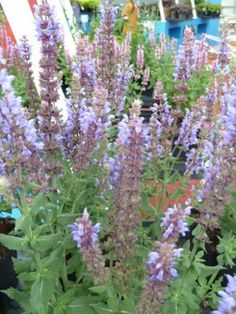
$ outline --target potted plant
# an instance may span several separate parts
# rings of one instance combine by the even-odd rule
[[[99,6],[101,1],[99,0],[78,0],[76,1],[77,3],[80,7],[82,11],[90,12],[98,9]]]
[[[177,4],[170,7],[170,18],[169,16],[168,20],[173,21],[180,21],[188,19],[192,17],[192,11],[191,6],[187,5],[179,4]]]
[[[199,17],[206,18],[219,17],[221,12],[221,6],[217,4],[205,3],[200,3],[196,5],[197,11]]]

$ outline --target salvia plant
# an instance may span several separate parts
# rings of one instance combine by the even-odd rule
[[[144,42],[137,43],[137,35],[130,35],[118,41],[114,34],[116,10],[111,0],[101,9],[101,22],[93,40],[79,34],[77,38],[77,53],[72,57],[63,50],[63,34],[52,7],[44,0],[35,10],[36,28],[41,49],[39,93],[34,87],[30,45],[26,37],[19,46],[9,45],[12,51],[0,51],[0,86],[1,90],[0,109],[0,196],[1,211],[17,207],[22,215],[14,221],[14,230],[9,234],[0,234],[0,243],[7,248],[18,252],[18,257],[13,259],[14,269],[21,284],[19,289],[9,288],[3,292],[18,302],[24,314],[118,313],[145,314],[163,313],[195,314],[206,313],[236,313],[235,281],[236,233],[236,194],[235,189],[236,167],[236,103],[235,68],[231,63],[226,41],[223,35],[216,63],[208,65],[205,35],[197,43],[190,28],[186,28],[182,45],[178,49],[175,39],[169,40],[163,36],[157,40],[153,34]],[[147,124],[142,115],[141,95],[148,90],[152,91],[151,117]],[[61,71],[68,76],[65,98],[66,118],[57,106],[61,84]],[[18,75],[25,76],[25,85],[21,98],[15,83]],[[23,95],[27,95],[27,104]]]

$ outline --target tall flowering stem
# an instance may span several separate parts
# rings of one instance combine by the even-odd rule
[[[19,47],[19,50],[20,56],[22,60],[22,65],[26,81],[27,90],[28,96],[30,100],[29,110],[33,119],[37,116],[38,103],[39,101],[36,89],[34,83],[34,79],[33,75],[31,58],[32,56],[31,49],[29,45],[28,40],[26,36],[24,36]]]
[[[28,121],[21,103],[21,99],[15,95],[15,93],[11,85],[12,83],[13,77],[8,75],[5,69],[0,70],[0,84],[3,95],[0,101],[0,130],[1,166],[1,174],[6,174],[10,179],[13,191],[17,188],[22,188],[22,185],[28,181],[32,181],[40,183],[40,169],[42,165],[38,157],[38,152],[42,149],[42,145],[38,141],[36,132],[33,121]]]
[[[86,169],[92,159],[94,152],[100,150],[101,154],[104,150],[104,141],[106,142],[107,137],[108,133],[108,129],[110,125],[112,117],[110,114],[111,110],[111,106],[107,99],[108,97],[106,89],[100,87],[99,89],[95,89],[92,100],[91,99],[92,105],[90,105],[88,101],[84,100],[85,101],[79,105],[81,105],[79,117],[80,121],[80,126],[79,142],[76,148],[76,152],[74,158],[74,166],[75,170],[80,172]]]
[[[83,258],[89,272],[92,274],[95,284],[105,284],[108,278],[108,272],[106,267],[105,269],[105,259],[103,255],[99,246],[98,239],[98,234],[100,231],[100,224],[93,225],[90,219],[88,214],[87,209],[85,209],[81,218],[76,219],[75,223],[69,226],[72,232],[72,236],[74,241],[76,242],[77,246],[81,251]]]
[[[149,257],[146,263],[147,269],[148,280],[141,295],[137,308],[138,314],[148,313],[160,313],[162,305],[165,299],[165,295],[171,280],[177,277],[178,274],[175,265],[183,250],[182,248],[177,248],[175,244],[179,237],[179,235],[185,236],[186,232],[189,230],[185,221],[186,217],[190,214],[190,207],[183,209],[179,206],[175,206],[168,209],[161,221],[161,227],[163,228],[163,232],[160,241],[156,243],[155,251],[149,253]]]
[[[150,156],[151,160],[155,163],[161,156],[168,156],[171,152],[172,143],[170,139],[171,132],[174,130],[173,126],[174,118],[172,115],[171,109],[167,102],[167,98],[165,93],[159,96],[155,93],[155,97],[159,99],[160,105],[154,104],[152,108],[152,115],[150,119],[150,137],[149,144]]]
[[[139,117],[140,111],[140,103],[135,101],[130,117],[124,115],[123,119],[118,126],[118,136],[116,142],[116,162],[111,164],[111,174],[116,173],[115,179],[113,182],[114,216],[115,242],[115,250],[121,266],[128,258],[133,257],[135,249],[135,245],[137,238],[135,232],[138,222],[138,210],[141,204],[140,191],[141,193],[141,174],[143,169],[144,153],[144,144],[147,132],[143,123],[143,119]]]
[[[144,47],[141,45],[139,45],[137,50],[136,63],[136,72],[135,77],[136,79],[140,79],[143,72],[144,64]]]
[[[116,87],[114,91],[114,98],[113,102],[115,103],[115,107],[117,111],[117,114],[120,114],[123,110],[126,99],[126,93],[130,82],[133,75],[133,67],[130,63],[131,40],[131,39],[130,35],[129,33],[123,43],[119,45],[117,42],[117,48],[116,57],[117,61],[116,80]]]
[[[195,66],[196,70],[200,70],[204,68],[207,65],[208,61],[208,50],[207,45],[206,38],[205,34],[202,34],[200,43],[196,46],[196,55]]]
[[[39,128],[44,144],[44,149],[48,159],[45,165],[45,171],[50,174],[60,173],[61,169],[61,165],[56,159],[60,152],[60,142],[59,140],[60,126],[59,122],[60,118],[60,113],[56,105],[57,100],[59,99],[59,95],[58,91],[59,85],[57,74],[58,63],[57,62],[57,43],[61,41],[61,36],[59,24],[56,22],[53,10],[48,4],[47,1],[43,0],[41,5],[36,6],[35,16],[36,20],[36,27],[38,38],[41,43],[41,51],[42,57],[40,61],[40,71],[41,103],[41,107],[38,113],[39,117]]]
[[[114,96],[113,94],[115,89],[115,69],[116,65],[115,52],[115,44],[114,33],[113,35],[115,20],[116,12],[116,8],[112,5],[112,1],[107,1],[106,5],[101,8],[101,24],[97,34],[96,43],[97,41],[98,55],[97,67],[99,79],[103,87],[107,89],[108,93],[108,100],[112,103]]]
[[[230,187],[235,185],[236,163],[236,147],[235,143],[236,133],[236,115],[235,88],[233,85],[222,99],[222,105],[221,120],[217,122],[215,129],[211,130],[211,135],[209,139],[205,140],[203,148],[202,157],[203,181],[202,179],[203,186],[198,196],[201,202],[199,205],[201,215],[200,222],[209,229],[213,230],[219,227],[219,219],[223,214],[223,206],[229,199],[229,195],[228,190]]]

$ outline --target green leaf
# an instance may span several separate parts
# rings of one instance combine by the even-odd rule
[[[82,296],[84,297],[79,297],[73,300],[67,307],[67,314],[76,314],[80,313],[92,314],[96,314],[95,310],[93,309],[92,305],[97,303],[99,299],[100,298],[89,296]]]
[[[32,284],[31,289],[31,297],[30,301],[32,308],[34,312],[39,314],[44,313],[48,313],[48,304],[54,293],[54,289],[55,287],[56,281],[51,278],[49,279],[51,280],[43,279],[38,279]]]
[[[100,294],[107,292],[107,287],[105,286],[97,286],[89,288],[90,291],[95,293]]]
[[[58,223],[62,225],[68,225],[72,223],[73,223],[78,216],[77,214],[61,214],[63,215],[59,215],[57,218]]]
[[[30,281],[34,282],[35,281],[37,276],[36,273],[37,272],[23,272],[19,274],[18,277],[20,279],[24,281],[29,281],[30,283]]]
[[[137,245],[136,248],[136,255],[140,257],[147,257],[149,253],[149,251],[146,247],[139,245]]]
[[[30,208],[31,210],[31,214],[38,214],[38,211],[39,213],[41,207],[44,205],[45,201],[45,197],[43,193],[39,194],[34,198],[33,203],[32,203]]]
[[[30,214],[26,214],[28,215],[24,215],[20,217],[16,220],[15,226],[15,230],[17,231],[21,230],[25,231],[27,227],[31,225],[32,221],[32,216],[31,218]]]
[[[155,211],[151,204],[150,203],[150,197],[147,192],[143,192],[141,193],[142,205],[142,210],[152,216],[153,215],[155,215]]]
[[[135,304],[133,299],[127,299],[122,303],[121,312],[122,313],[127,314],[131,314],[136,313],[136,311]]]
[[[35,241],[35,245],[34,245],[37,250],[44,252],[57,245],[58,241],[62,238],[62,234],[61,233],[57,233],[57,234],[46,235],[42,236]]]
[[[10,288],[6,290],[1,291],[4,293],[11,299],[17,301],[24,310],[25,312],[29,313],[33,313],[32,310],[32,309],[29,303],[29,296],[25,293],[13,288]]]
[[[24,259],[12,258],[14,267],[14,269],[18,274],[24,272],[29,272],[31,270],[32,264],[32,260],[30,259]]]
[[[24,238],[12,236],[10,235],[0,234],[0,243],[4,246],[11,250],[21,250],[25,248],[27,242]]]
[[[217,273],[221,270],[225,268],[220,265],[214,266],[208,266],[203,264],[198,263],[197,266],[198,272],[199,270],[199,275],[207,277],[213,274],[213,273]]]

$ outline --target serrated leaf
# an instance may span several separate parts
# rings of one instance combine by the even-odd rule
[[[29,272],[31,270],[32,264],[32,260],[30,259],[24,259],[12,258],[13,263],[14,267],[14,271],[15,269],[16,273]]]
[[[0,234],[0,243],[4,246],[11,250],[21,250],[26,246],[27,242],[24,238],[12,236],[10,235]]]
[[[25,293],[13,288],[10,288],[6,290],[1,291],[4,293],[11,299],[17,301],[24,310],[24,311],[28,313],[32,313],[32,309],[29,303],[29,296]]]

